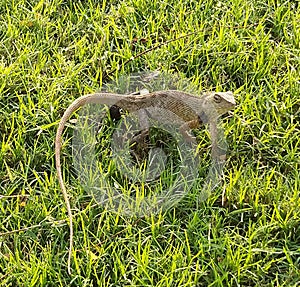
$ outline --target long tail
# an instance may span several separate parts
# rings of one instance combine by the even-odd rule
[[[63,194],[66,205],[67,211],[68,212],[69,224],[70,240],[69,247],[67,267],[68,269],[68,273],[71,274],[71,261],[73,245],[73,221],[71,208],[70,203],[64,182],[63,180],[62,173],[60,157],[61,146],[62,146],[61,140],[65,122],[67,120],[65,116],[69,117],[70,116],[66,115],[67,110],[59,123],[59,126],[57,130],[55,142],[55,156],[57,175],[61,190]]]

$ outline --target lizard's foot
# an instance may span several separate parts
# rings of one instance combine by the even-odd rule
[[[150,147],[150,140],[149,129],[145,129],[134,135],[134,136],[130,142],[129,147],[130,145],[130,153],[135,162],[140,165],[143,161],[147,159],[149,153]]]

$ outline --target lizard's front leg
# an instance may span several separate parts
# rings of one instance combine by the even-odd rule
[[[203,122],[199,116],[198,118],[191,121],[186,122],[182,125],[181,125],[179,129],[181,134],[183,135],[184,139],[188,142],[194,142],[196,141],[196,137],[195,137],[188,132],[192,129],[194,129],[199,128],[202,124],[203,126]]]
[[[207,115],[204,111],[201,111],[193,120],[183,123],[185,124],[181,125],[179,129],[181,133],[187,142],[195,142],[196,138],[189,133],[189,130],[194,129],[196,129],[209,122],[209,119]]]

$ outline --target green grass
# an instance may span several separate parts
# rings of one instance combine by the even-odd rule
[[[299,81],[300,9],[297,1],[266,0],[240,1],[159,1],[155,0],[93,1],[13,1],[1,0],[0,5],[0,250],[0,286],[299,286],[300,278],[300,178],[299,173],[300,139],[299,122],[300,118]],[[64,110],[78,96],[100,90],[109,80],[105,75],[119,66],[118,70],[109,78],[114,79],[121,74],[156,69],[179,72],[202,90],[234,91],[239,95],[235,112],[222,120],[229,148],[223,183],[206,201],[199,204],[188,197],[164,213],[143,218],[124,217],[105,211],[86,200],[76,178],[69,169],[71,158],[65,147],[63,154],[64,176],[74,209],[75,233],[75,251],[72,263],[72,276],[67,273],[67,258],[69,234],[65,204],[57,180],[54,165],[54,138],[58,122]],[[154,50],[124,66],[124,62],[134,55],[160,43],[192,31],[200,32]],[[72,133],[70,128],[63,138],[70,138]]]

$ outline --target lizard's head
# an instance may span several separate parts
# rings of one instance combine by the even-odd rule
[[[230,91],[226,92],[213,92],[209,95],[208,100],[209,100],[209,104],[212,104],[216,111],[218,115],[222,115],[224,114],[235,107],[236,104],[233,93]]]

